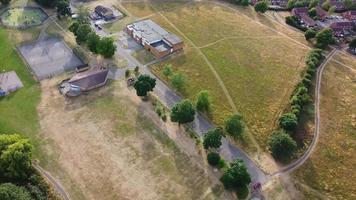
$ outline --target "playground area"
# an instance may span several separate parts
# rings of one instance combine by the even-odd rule
[[[0,18],[1,24],[4,26],[12,28],[27,28],[33,26],[41,25],[48,17],[48,16],[41,8],[33,7],[18,7],[14,8],[10,8],[1,13]]]
[[[62,39],[57,38],[53,37],[48,37],[34,43],[26,44],[18,47],[19,52],[26,61],[36,76],[38,80],[42,80],[48,78],[58,75],[64,72],[75,70],[77,66],[84,64],[82,60],[72,51]]]

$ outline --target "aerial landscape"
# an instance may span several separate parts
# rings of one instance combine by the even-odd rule
[[[229,199],[316,200],[332,199],[351,200],[356,198],[356,0],[0,0],[0,200],[102,200],[123,199],[127,200],[186,199],[198,200]]]

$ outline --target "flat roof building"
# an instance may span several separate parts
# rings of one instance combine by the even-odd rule
[[[160,58],[168,55],[176,51],[183,49],[183,41],[177,36],[167,31],[151,20],[147,19],[130,24],[126,26],[126,32],[138,42],[151,52],[157,57]]]

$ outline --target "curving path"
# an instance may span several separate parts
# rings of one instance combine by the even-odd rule
[[[272,175],[277,175],[283,173],[290,173],[292,172],[301,166],[310,156],[313,152],[315,148],[319,138],[320,122],[320,106],[319,108],[320,100],[320,93],[321,83],[323,72],[327,64],[331,59],[333,56],[337,51],[337,49],[333,49],[326,57],[322,64],[319,67],[317,71],[316,83],[315,94],[315,112],[314,121],[315,125],[313,137],[312,142],[305,153],[298,159],[292,163],[282,168],[277,172]]]
[[[54,178],[46,171],[35,162],[33,162],[32,166],[44,177],[45,177],[48,181],[54,188],[58,193],[64,200],[70,200],[69,196],[65,191],[64,189],[59,182],[57,182],[55,178]]]

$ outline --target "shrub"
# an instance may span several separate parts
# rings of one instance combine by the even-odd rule
[[[207,159],[209,164],[213,166],[217,166],[219,164],[220,160],[220,155],[218,153],[214,152],[210,152],[209,154],[208,152]]]
[[[260,1],[256,3],[254,7],[255,11],[261,13],[265,13],[267,11],[268,7],[268,3],[265,1]]]

